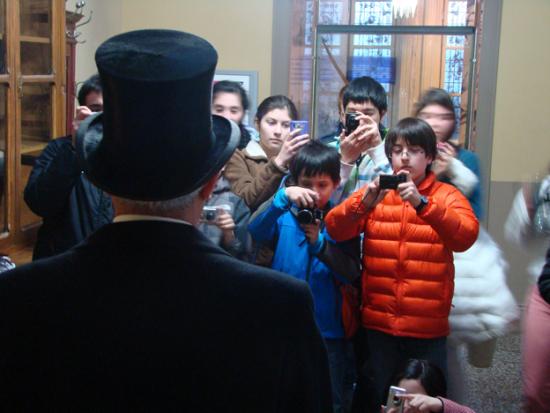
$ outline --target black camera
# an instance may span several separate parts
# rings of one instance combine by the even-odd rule
[[[323,211],[319,209],[315,208],[302,208],[304,209],[299,209],[296,215],[297,221],[301,224],[311,224],[315,223],[315,220],[323,220]]]
[[[359,120],[357,119],[358,113],[354,112],[349,112],[345,114],[345,124],[346,134],[348,135],[355,131],[359,125]]]
[[[407,176],[404,174],[392,175],[382,174],[378,177],[380,177],[379,185],[380,189],[397,189],[398,185],[407,181]]]

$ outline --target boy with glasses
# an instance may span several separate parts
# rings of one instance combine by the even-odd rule
[[[396,174],[405,176],[406,180],[398,183],[395,189],[381,188],[379,177],[354,194],[330,212],[326,218],[327,231],[338,243],[364,234],[362,288],[363,305],[361,311],[362,326],[366,329],[369,357],[367,368],[377,387],[378,407],[382,402],[384,389],[394,371],[409,358],[427,359],[446,372],[446,337],[449,333],[448,317],[450,310],[454,284],[453,252],[467,250],[476,241],[479,224],[466,198],[453,186],[437,181],[430,167],[436,156],[436,137],[430,126],[421,119],[405,118],[389,131],[385,141],[385,151]]]

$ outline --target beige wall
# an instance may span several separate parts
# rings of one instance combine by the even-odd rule
[[[504,0],[500,41],[495,114],[493,152],[491,180],[496,181],[524,181],[533,179],[538,172],[547,170],[550,163],[550,50],[547,43],[550,38],[550,0]]]
[[[154,2],[147,0],[122,0],[122,31],[144,28],[167,28],[187,31],[205,38],[218,50],[219,56],[218,69],[231,70],[249,70],[258,71],[259,88],[258,97],[259,101],[270,95],[273,0],[165,0]]]
[[[83,81],[93,74],[97,72],[94,57],[95,51],[102,42],[113,35],[121,32],[122,28],[122,0],[86,0],[86,6],[83,12],[85,16],[80,22],[84,22],[92,10],[93,14],[92,19],[88,24],[76,29],[82,33],[77,40],[86,42],[77,45],[76,58],[76,68],[75,77],[77,82]],[[74,6],[74,2],[66,2],[68,9]]]

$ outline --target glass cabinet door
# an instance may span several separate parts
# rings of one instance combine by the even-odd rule
[[[20,56],[21,74],[26,75],[43,75],[52,73],[52,27],[51,23],[52,17],[52,4],[50,0],[20,0]]]
[[[52,17],[53,0],[19,0],[19,45],[20,71],[18,88],[20,109],[18,119],[20,146],[20,199],[19,222],[22,229],[39,222],[40,218],[33,214],[27,206],[23,198],[23,192],[28,180],[34,161],[38,157],[53,135],[52,92],[54,81],[52,62],[52,40],[53,36]]]
[[[8,190],[7,171],[7,150],[6,152],[7,144],[7,86],[0,83],[0,235],[8,232],[7,211],[7,194]]]
[[[6,49],[7,51],[6,43],[7,45],[6,22],[6,0],[0,0],[0,74],[5,74],[7,65],[7,56]]]

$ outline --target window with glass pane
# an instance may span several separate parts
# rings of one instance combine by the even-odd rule
[[[447,36],[445,51],[445,75],[443,88],[449,92],[454,102],[457,122],[457,127],[455,135],[459,135],[462,111],[461,107],[465,106],[463,100],[463,85],[465,80],[464,75],[464,49],[467,44],[465,36]],[[460,0],[458,1],[449,1],[447,16],[447,25],[452,26],[467,26],[468,6],[466,0]]]
[[[20,0],[20,22],[21,32],[20,36],[21,70],[24,75],[52,74],[51,47],[51,0]]]
[[[338,121],[337,102],[338,92],[344,84],[334,67],[336,62],[348,81],[359,76],[371,76],[382,84],[388,95],[388,111],[385,117],[385,126],[390,126],[402,117],[411,115],[414,103],[422,91],[432,87],[440,87],[449,90],[454,101],[458,103],[457,110],[464,117],[468,99],[468,85],[469,75],[467,62],[470,58],[472,41],[466,36],[453,36],[399,37],[394,34],[354,34],[349,36],[332,33],[323,33],[321,46],[318,52],[319,79],[316,85],[317,93],[316,111],[318,119],[316,133],[317,137],[334,130]],[[476,0],[419,0],[413,17],[404,20],[394,15],[392,0],[353,0],[327,1],[321,0],[319,4],[319,24],[375,26],[439,26],[443,23],[448,26],[475,26]],[[293,14],[289,93],[293,99],[298,99],[301,111],[311,111],[311,73],[313,1],[294,0],[293,10],[304,17],[299,21]],[[464,138],[464,128],[461,124],[460,139]],[[332,62],[326,59],[329,50],[332,55]]]
[[[0,83],[0,234],[8,231],[6,208],[7,202],[6,203],[7,193],[7,182],[6,173],[7,169],[6,165],[7,159],[6,153],[7,145],[6,146],[7,138],[7,126],[6,128],[7,120],[7,87]]]
[[[21,174],[21,192],[26,185],[32,166],[31,160],[39,155],[48,142],[52,135],[52,119],[51,84],[25,84],[22,89],[21,104],[21,163],[22,161]],[[39,218],[34,215],[22,200],[20,207],[21,209],[21,226],[26,226],[38,222]]]
[[[468,77],[464,74],[469,71],[471,54],[464,48],[445,48],[445,41],[449,36],[437,34],[409,34],[399,33],[397,27],[395,32],[390,35],[391,47],[384,51],[384,47],[356,47],[357,41],[350,51],[348,70],[356,71],[352,78],[369,75],[388,87],[388,111],[382,123],[386,126],[392,126],[400,119],[413,114],[415,104],[423,92],[432,87],[445,87],[452,95],[453,101],[458,104],[457,110],[460,110],[460,100],[464,99],[462,105],[467,105],[468,85]],[[318,88],[315,105],[317,136],[324,136],[334,129],[334,119],[339,119],[333,108],[337,107],[337,98],[341,83],[335,73],[321,70],[328,65],[328,58],[319,54]],[[383,44],[385,35],[357,34],[339,34],[341,43],[347,43],[346,39],[369,38]],[[466,46],[472,43],[472,35],[461,35],[461,42]],[[465,137],[466,125],[464,121],[459,125],[460,137]],[[364,60],[370,54],[375,56],[371,62]],[[381,80],[387,78],[387,83]]]

